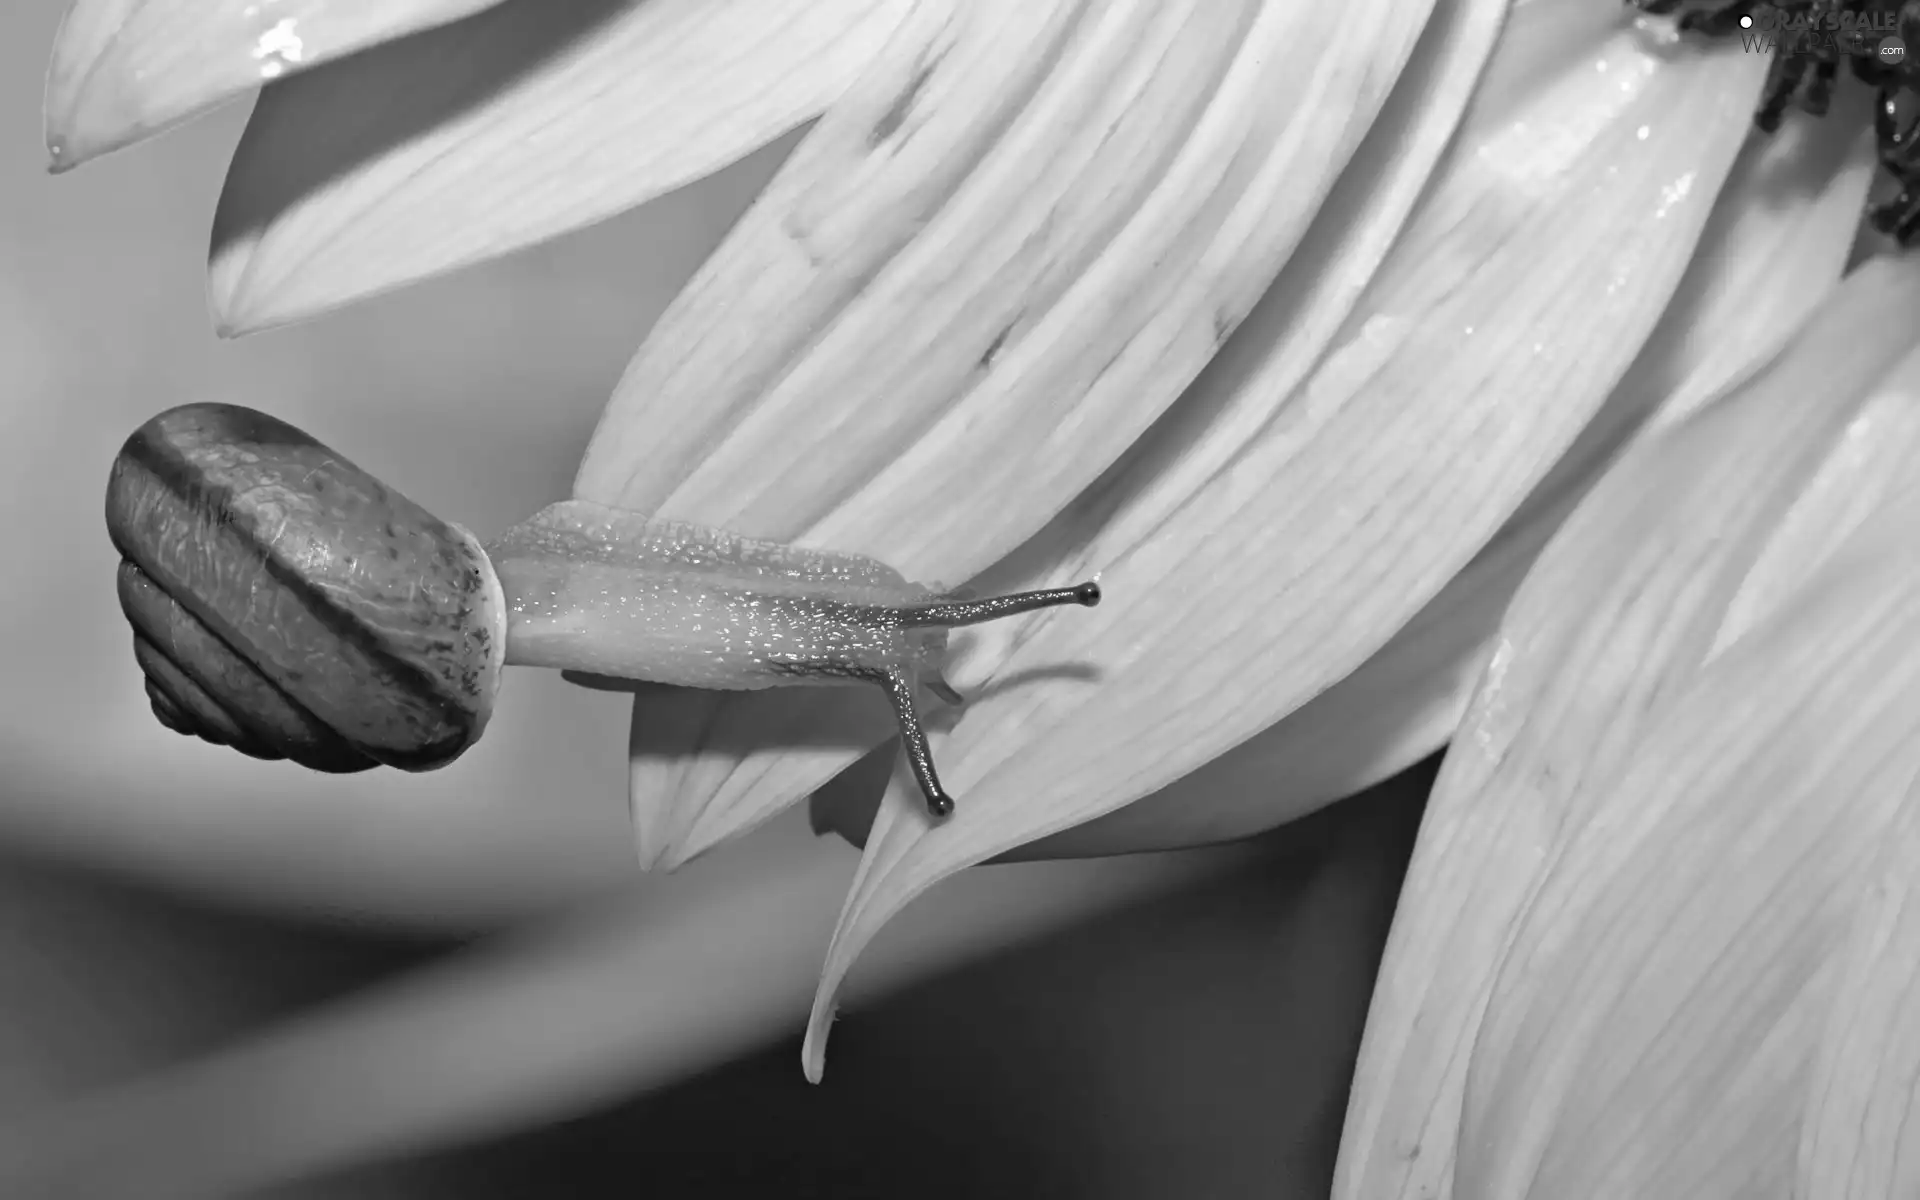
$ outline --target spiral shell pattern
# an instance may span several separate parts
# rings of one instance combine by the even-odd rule
[[[108,532],[122,556],[117,586],[155,715],[165,726],[261,758],[291,760],[320,771],[351,772],[381,764],[422,771],[449,763],[478,739],[490,714],[504,655],[504,607],[493,568],[473,535],[437,518],[298,429],[255,410],[199,403],[153,417],[127,440],[113,464],[105,501]]]

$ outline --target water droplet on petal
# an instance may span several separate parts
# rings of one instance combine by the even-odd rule
[[[1655,213],[1655,219],[1663,218],[1673,206],[1681,202],[1690,194],[1695,178],[1696,172],[1689,171],[1662,189],[1659,205]]]
[[[252,56],[261,63],[259,72],[262,79],[271,80],[282,76],[289,67],[301,63],[304,58],[304,45],[294,18],[283,18],[257,37]]]
[[[1633,24],[1634,29],[1656,47],[1666,47],[1675,45],[1681,41],[1681,35],[1675,21],[1642,15],[1634,19]]]

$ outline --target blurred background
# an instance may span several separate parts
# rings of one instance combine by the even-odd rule
[[[224,343],[213,336],[203,301],[207,230],[245,104],[57,178],[46,173],[40,122],[42,72],[64,3],[12,0],[0,12],[0,647],[0,1158],[66,1196],[195,1194],[300,1169],[309,1177],[270,1196],[999,1196],[1323,1196],[1368,992],[1431,767],[1251,846],[1125,861],[983,867],[919,903],[858,970],[821,1089],[801,1080],[797,1029],[856,851],[810,833],[800,812],[670,878],[639,876],[625,806],[626,697],[570,687],[553,672],[514,672],[483,743],[442,772],[329,777],[253,760],[169,733],[150,715],[118,605],[100,507],[109,463],[123,438],[156,411],[193,400],[249,404],[288,419],[483,539],[564,495],[604,399],[648,327],[794,144],[790,137],[712,180],[582,233],[289,330]]]

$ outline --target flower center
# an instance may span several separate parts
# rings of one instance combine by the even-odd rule
[[[1679,29],[1709,37],[1741,37],[1749,52],[1771,52],[1772,63],[1755,116],[1756,126],[1771,133],[1790,104],[1818,117],[1826,114],[1835,80],[1844,63],[1859,80],[1876,89],[1875,124],[1881,165],[1900,187],[1896,197],[1873,207],[1869,217],[1875,228],[1908,246],[1920,235],[1920,119],[1901,112],[1902,97],[1920,93],[1920,69],[1908,47],[1920,45],[1920,0],[1658,0],[1629,0],[1639,10],[1659,16],[1679,12]]]

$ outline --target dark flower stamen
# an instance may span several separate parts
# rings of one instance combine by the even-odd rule
[[[1711,37],[1744,36],[1756,47],[1770,46],[1773,58],[1754,120],[1762,131],[1775,131],[1790,103],[1815,116],[1825,116],[1840,66],[1876,90],[1875,124],[1881,165],[1899,186],[1898,196],[1871,209],[1872,226],[1907,246],[1920,236],[1920,115],[1902,120],[1901,99],[1908,94],[1920,95],[1920,66],[1907,48],[1920,45],[1920,0],[1628,0],[1637,9],[1657,16],[1679,12],[1679,30]]]

